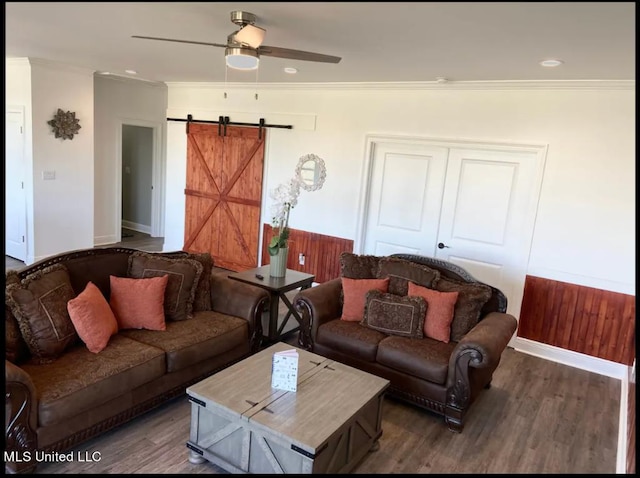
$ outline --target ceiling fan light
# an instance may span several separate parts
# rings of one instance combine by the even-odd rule
[[[238,31],[235,35],[235,40],[241,43],[246,44],[254,48],[258,48],[262,43],[264,39],[265,34],[265,30],[259,27],[252,25],[246,25]]]
[[[252,70],[258,68],[259,60],[257,52],[244,48],[227,47],[225,50],[226,65],[231,68],[242,70]]]

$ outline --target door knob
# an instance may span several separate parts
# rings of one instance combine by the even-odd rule
[[[437,246],[439,249],[448,248],[450,247],[448,246],[447,246],[443,243],[441,242],[440,243],[439,242]]]

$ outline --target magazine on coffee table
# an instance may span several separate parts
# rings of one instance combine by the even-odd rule
[[[294,392],[297,390],[298,367],[299,353],[294,349],[274,353],[272,363],[272,376],[271,387],[277,389]]]

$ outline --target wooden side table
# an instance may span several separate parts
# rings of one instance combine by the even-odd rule
[[[305,289],[311,287],[315,277],[314,275],[293,270],[287,269],[284,277],[275,278],[269,275],[270,265],[265,265],[260,267],[230,274],[229,278],[265,289],[270,294],[269,328],[267,336],[270,341],[275,341],[279,339],[286,324],[291,316],[295,318],[299,324],[297,328],[291,330],[299,330],[299,326],[302,321],[301,317],[295,309],[285,294],[290,291],[298,288]],[[279,302],[281,298],[288,310],[281,324],[278,328]],[[257,278],[261,275],[262,279]]]

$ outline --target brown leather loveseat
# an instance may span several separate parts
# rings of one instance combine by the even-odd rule
[[[341,277],[299,292],[294,299],[294,305],[303,317],[299,338],[300,346],[319,354],[390,380],[389,394],[444,416],[450,431],[462,432],[465,415],[484,387],[488,389],[503,352],[516,329],[517,321],[513,316],[506,313],[507,299],[500,290],[477,281],[466,271],[455,264],[429,257],[405,254],[382,257],[342,253],[341,258]],[[363,315],[362,321],[344,320],[343,306],[348,298],[342,284],[355,284],[354,280],[389,279],[387,295],[377,291],[368,291],[364,315],[398,304],[406,309],[418,303],[407,294],[408,282],[439,292],[457,292],[453,320],[450,324],[450,340],[446,342],[425,335],[421,338],[400,336],[395,333],[385,333],[384,327],[371,328]],[[372,308],[376,301],[382,308]],[[391,322],[384,326],[394,328]]]
[[[169,253],[146,253],[126,248],[115,247],[81,250],[56,255],[6,275],[6,340],[5,385],[6,402],[5,471],[11,473],[30,471],[36,466],[35,452],[62,452],[184,393],[186,387],[239,360],[258,350],[262,335],[261,314],[269,299],[266,291],[231,280],[223,273],[212,273],[213,264],[209,254],[190,254],[180,251]],[[54,360],[34,360],[33,348],[25,339],[25,325],[12,314],[15,299],[30,293],[44,304],[39,312],[56,313],[48,298],[59,292],[35,293],[27,289],[49,273],[68,274],[73,295],[79,295],[91,280],[109,302],[110,292],[110,276],[127,277],[134,257],[157,264],[159,258],[171,259],[169,269],[183,262],[199,272],[196,288],[189,288],[189,300],[193,299],[189,316],[178,320],[166,320],[166,330],[124,329],[111,336],[105,349],[92,353],[78,337],[74,338]],[[177,277],[175,292],[187,282],[186,274],[176,270],[168,275]],[[28,332],[29,342],[38,331],[33,326]],[[16,314],[24,321],[26,306]],[[61,335],[59,326],[54,333]],[[160,303],[160,315],[164,312]]]

